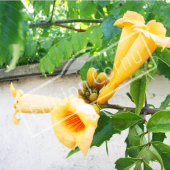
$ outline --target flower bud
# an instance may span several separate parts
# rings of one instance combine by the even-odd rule
[[[83,97],[84,93],[83,89],[78,89],[78,93],[81,97],[82,95]]]
[[[98,91],[99,90],[102,89],[105,84],[106,84],[107,77],[106,73],[102,72],[97,76],[97,79],[99,79],[101,83],[100,82],[99,86],[97,86]]]
[[[89,101],[93,101],[97,100],[98,96],[97,93],[91,93],[89,99],[91,100]]]
[[[91,94],[89,93],[91,92],[87,91],[85,92],[85,96],[89,96]]]
[[[96,80],[96,78],[98,74],[96,69],[94,68],[89,68],[88,72],[87,73],[87,80],[88,84],[94,83],[93,82],[95,78]]]
[[[100,85],[100,79],[95,79],[93,82],[93,87],[95,87],[95,88]]]
[[[89,85],[89,88],[93,88],[93,84],[91,82]]]
[[[83,85],[82,85],[84,89],[84,90],[88,89],[88,85],[87,82],[83,82]]]
[[[92,93],[97,93],[98,92],[96,88],[95,87],[92,91]]]
[[[85,103],[89,104],[89,100],[84,100]]]

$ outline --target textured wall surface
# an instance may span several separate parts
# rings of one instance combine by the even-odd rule
[[[78,153],[67,159],[66,158],[67,154],[70,150],[61,144],[59,142],[55,136],[51,127],[51,118],[50,114],[33,115],[29,114],[19,114],[16,116],[21,118],[20,124],[18,126],[14,125],[11,118],[14,112],[13,105],[14,98],[10,94],[9,90],[10,82],[1,82],[0,85],[0,135],[0,170],[74,170],[102,170],[104,169],[111,170],[115,169],[114,162],[119,158],[124,156],[125,146],[126,148],[124,141],[127,135],[127,131],[123,131],[121,135],[114,135],[108,143],[109,151],[109,156],[107,156],[104,145],[99,148],[95,147],[89,150],[88,154],[84,157],[81,152]],[[50,95],[62,98],[70,94],[75,93],[75,88],[78,88],[80,83],[80,77],[75,75],[71,75],[56,79],[50,77],[46,79],[44,78],[36,78],[14,81],[13,83],[17,89],[22,89],[25,93],[31,91],[35,94]],[[148,93],[148,103],[159,106],[169,92],[170,82],[162,76],[157,75],[152,83],[148,87],[150,94],[155,96],[152,98]],[[110,103],[118,104],[126,106],[133,106],[133,104],[125,94],[129,91],[129,87],[126,86],[116,92]],[[152,164],[154,170],[160,170],[158,163]],[[164,141],[168,144],[170,144],[170,136],[168,133],[168,138]]]

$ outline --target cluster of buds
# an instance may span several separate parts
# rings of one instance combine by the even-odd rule
[[[109,83],[109,81],[108,77],[106,73],[102,72],[99,74],[98,74],[96,69],[94,68],[89,68],[88,72],[87,73],[87,81],[84,81],[82,85],[82,89],[78,89],[79,98],[81,98],[87,103],[96,103],[100,90],[107,84]]]

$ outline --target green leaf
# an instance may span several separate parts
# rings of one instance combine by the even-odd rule
[[[78,18],[77,13],[78,15],[77,10],[78,12],[77,7],[77,2],[75,1],[68,1],[68,10],[67,14],[68,18]]]
[[[140,161],[138,161],[135,166],[134,170],[142,170],[141,166],[142,162]],[[126,170],[127,170],[127,169],[126,168]],[[128,170],[129,170],[129,169],[128,168]]]
[[[152,56],[152,57],[148,65],[148,71],[149,69],[148,77],[151,82],[153,76],[157,73],[158,69],[157,70],[158,60],[159,60],[156,56]]]
[[[13,50],[11,45],[9,49],[9,50],[6,51],[4,55],[4,61],[5,59],[4,63],[6,64],[9,64],[13,56],[13,52],[12,54]]]
[[[55,66],[60,67],[64,59],[64,55],[60,49],[59,46],[57,48],[56,45],[53,45],[50,50],[45,57],[43,57],[40,61],[39,67],[41,72],[43,73],[41,74],[45,74],[45,71],[48,71],[49,74],[53,73],[55,68]]]
[[[122,113],[117,113],[111,116],[113,121],[113,127],[121,131],[126,129],[137,123],[143,119],[140,116],[130,112],[120,112]]]
[[[102,7],[103,7],[110,4],[110,0],[103,1],[99,0],[98,0],[98,4]]]
[[[166,64],[160,60],[159,59],[158,65],[158,69],[160,74],[163,75],[170,80],[170,76],[169,71],[170,73],[170,67]]]
[[[163,142],[166,137],[165,133],[153,133],[152,136],[152,141],[159,141]]]
[[[120,12],[120,8],[117,9],[113,8],[110,12],[109,10],[109,14],[115,16],[117,16],[118,17]]]
[[[131,157],[136,158],[137,158],[137,157],[141,150],[145,145],[140,145],[142,146],[133,146],[129,148],[127,148],[128,155]]]
[[[74,154],[80,151],[81,150],[77,147],[75,147],[75,150],[71,150],[68,154],[66,158],[68,158]]]
[[[54,63],[56,67],[60,67],[64,59],[64,55],[63,54],[60,50],[59,48],[54,45],[50,50],[47,56],[47,58],[48,56],[50,60]]]
[[[143,6],[142,7],[143,3],[140,1],[127,1],[123,4],[122,5],[120,9],[121,9],[120,14],[121,15],[123,15],[127,10],[139,12],[141,11]]]
[[[96,5],[92,2],[94,1],[89,0],[91,1],[83,1],[85,0],[81,1],[79,5],[80,11],[80,17],[83,18],[92,18],[92,15],[96,13]]]
[[[134,158],[122,158],[118,159],[115,163],[116,165],[116,169],[118,170],[122,170],[127,169],[131,167],[136,163],[139,161],[140,161],[140,159]]]
[[[13,57],[12,61],[6,71],[7,72],[11,71],[11,70],[15,69],[17,62],[20,56],[21,45],[19,44],[14,44],[12,45],[13,47]]]
[[[39,70],[40,70],[42,74],[46,76],[45,73],[46,71],[43,64],[45,57],[43,57],[40,61],[39,66]]]
[[[91,32],[90,30],[89,37],[90,42],[98,48],[101,48],[102,46],[102,40],[103,34],[101,28],[95,28],[97,29],[93,29]]]
[[[52,74],[54,71],[55,67],[54,63],[49,59],[51,58],[45,57],[45,59],[43,61],[43,65],[46,71],[50,74]]]
[[[169,106],[170,102],[170,95],[167,95],[165,100],[161,103],[160,109],[165,109]]]
[[[160,156],[157,152],[153,147],[148,145],[149,144],[144,144],[146,145],[135,146],[128,148],[127,151],[129,156],[135,158],[140,158],[140,159],[144,158],[145,161],[149,163],[151,161],[158,161],[161,165],[162,167],[163,165],[162,160]]]
[[[143,107],[145,101],[146,87],[146,76],[141,77],[143,78],[139,78],[134,81],[130,84],[130,93],[134,102],[136,105],[136,114],[140,114],[141,110]]]
[[[27,55],[31,58],[32,56],[33,58],[33,54],[34,56],[37,49],[37,42],[34,40],[28,40],[25,48],[26,54]]]
[[[10,45],[15,44],[21,44],[23,39],[22,34],[22,20],[23,18],[21,12],[23,5],[21,1],[15,1],[17,2],[11,1],[0,1],[0,64],[1,66],[4,62],[4,56]],[[16,61],[15,62],[16,64]]]
[[[153,115],[152,116],[149,120],[147,124],[147,127],[148,131],[157,133],[160,132],[164,133],[165,132],[170,132],[170,111],[160,111],[158,112]]]
[[[167,49],[165,49],[161,52],[162,47],[158,47],[155,51],[156,54],[159,59],[170,67],[170,51]]]
[[[170,168],[170,146],[167,145],[161,142],[152,142],[152,146],[157,150],[161,157],[162,158],[165,170],[169,170]]]
[[[66,40],[63,40],[59,43],[58,48],[62,53],[64,55],[64,59],[67,60],[71,57],[72,51],[72,46],[70,42]]]
[[[107,141],[105,142],[106,146],[106,152],[109,157],[109,152],[108,145]]]
[[[148,153],[149,149],[150,146],[146,144],[146,146],[145,144],[139,153],[137,157],[138,158],[143,158],[144,154],[145,156],[145,160],[148,158],[146,158],[148,155],[149,154],[145,155],[145,153]]]
[[[71,40],[72,45],[73,49],[73,52],[76,53],[80,51],[81,50],[85,49],[87,44],[87,36],[85,32],[81,33],[77,33],[73,34],[73,36]]]
[[[129,129],[129,134],[126,140],[126,144],[128,141],[128,147],[132,146],[136,146],[146,144],[147,142],[145,138],[146,137],[142,137],[139,135],[143,134],[143,130],[137,125],[134,126]]]
[[[52,42],[52,38],[51,37],[47,37],[49,38],[42,37],[40,41],[40,43],[42,47],[43,48],[47,51],[51,48]]]
[[[101,25],[93,25],[89,27],[88,27],[86,31],[86,33],[89,37],[90,32],[94,30],[94,29],[101,28]]]
[[[144,166],[144,170],[153,170],[146,161],[143,161]]]
[[[149,147],[149,151],[147,153],[145,161],[146,160],[149,164],[149,161],[158,161],[160,163],[161,167],[163,167],[163,163],[160,155],[159,154],[152,145]]]
[[[39,1],[34,1],[34,2],[36,6],[37,7],[42,10],[43,7],[43,10],[47,16],[49,16],[50,8],[51,5],[53,1],[51,0],[45,1],[37,0]],[[41,5],[42,8],[40,8]],[[36,9],[38,8],[33,8]]]
[[[98,125],[94,134],[93,140],[91,146],[91,147],[93,146],[97,146],[97,147],[101,146],[104,141],[109,141],[113,134],[119,133],[121,132],[113,128],[113,122],[111,118],[102,113],[99,114],[101,115],[98,121]]]
[[[107,16],[106,20],[105,18],[102,24],[103,38],[103,46],[106,47],[108,43],[109,43],[111,39],[116,38],[114,37],[120,33],[120,28],[116,26],[113,26],[114,23],[118,18],[111,16]]]

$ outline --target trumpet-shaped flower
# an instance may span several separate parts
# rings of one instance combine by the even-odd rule
[[[139,34],[136,30],[136,33],[133,29],[134,27],[137,28],[143,28],[147,29],[147,27],[145,24],[145,22],[144,17],[136,12],[131,11],[127,11],[124,15],[123,18],[118,19],[114,24],[114,26],[118,26],[122,28],[123,28],[122,31],[118,45],[114,61],[113,72],[115,74],[121,63],[121,59],[125,57],[126,54],[138,36]]]
[[[27,94],[22,94],[24,93],[20,90],[16,90],[13,85],[12,82],[10,88],[11,93],[15,99],[14,104],[15,112],[12,117],[14,124],[18,125],[20,120],[21,119],[17,119],[15,116],[18,112],[25,113],[47,113],[51,112],[54,107],[55,107],[58,102],[59,104],[60,99],[53,97],[39,95]]]
[[[87,104],[81,99],[76,98],[73,96],[70,97],[62,100],[62,102],[58,103],[56,107],[53,109],[52,114],[52,122],[55,135],[56,135],[60,142],[70,149],[74,150],[76,145],[77,144],[80,149],[85,156],[87,152],[90,147],[97,124],[99,117],[95,110],[91,105]]]
[[[148,30],[140,28],[134,28],[134,30],[139,32],[140,34],[135,41],[129,50],[126,55],[121,61],[121,63],[116,73],[113,78],[107,86],[103,89],[99,95],[98,100],[98,104],[102,104],[106,102],[107,100],[111,98],[114,93],[115,89],[122,83],[130,77],[137,69],[141,67],[141,66],[149,57],[156,49],[159,46],[163,47],[163,49],[166,47],[170,47],[170,37],[166,37],[166,30],[162,24],[153,20],[147,23]]]

